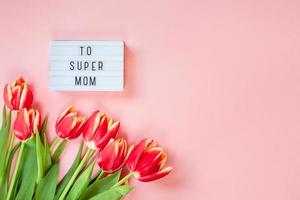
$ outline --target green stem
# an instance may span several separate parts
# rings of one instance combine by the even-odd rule
[[[22,159],[22,155],[24,150],[25,144],[26,143],[22,142],[18,157],[18,159],[17,159],[14,171],[11,182],[8,193],[7,198],[7,200],[10,200],[11,198],[12,193],[16,183],[16,180],[19,169],[20,164]]]
[[[130,179],[133,175],[134,174],[130,173],[126,176],[112,187],[113,188],[120,186],[125,183],[128,179]]]
[[[63,191],[59,199],[60,200],[64,200],[65,198],[65,197],[70,189],[79,173],[80,173],[89,160],[91,155],[92,153],[93,155],[93,150],[89,149],[88,149],[85,155],[78,166],[76,170],[72,176],[70,180]]]
[[[61,140],[61,138],[57,136],[56,137],[52,143],[49,149],[50,151],[50,153]]]

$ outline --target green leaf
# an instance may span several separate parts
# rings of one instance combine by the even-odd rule
[[[56,149],[52,157],[52,160],[54,163],[57,162],[57,161],[59,158],[61,154],[64,150],[66,146],[68,141],[67,140],[63,140]]]
[[[119,181],[121,173],[121,170],[118,171],[111,175],[96,181],[91,184],[86,190],[80,198],[81,200],[85,200],[90,198],[103,192],[109,189]]]
[[[6,166],[6,171],[5,176],[6,174],[6,179],[8,179],[10,174],[10,172],[12,161],[16,152],[20,147],[21,146],[21,142],[17,143],[19,144],[16,144],[10,152],[8,158]]]
[[[46,116],[43,122],[40,130],[40,134],[42,135],[46,132],[48,121],[48,116]],[[43,142],[45,141],[44,139]]]
[[[94,163],[93,163],[80,175],[72,187],[66,198],[66,200],[77,200],[81,196],[84,191],[88,186],[90,180],[94,165]]]
[[[127,195],[133,188],[132,186],[126,185],[124,186],[120,186],[113,188],[110,189],[89,199],[90,200],[119,200],[123,197]]]
[[[58,178],[59,167],[58,164],[54,164],[46,175],[40,182],[40,184],[38,184],[35,195],[35,200],[53,200],[55,193],[57,180]]]
[[[35,139],[40,140],[40,142],[38,141],[36,142],[37,146],[37,151],[39,166],[39,179],[45,174],[52,165],[52,163],[50,151],[48,144],[48,140],[47,137],[46,132],[48,121],[48,116],[46,116],[43,122],[41,127],[40,132],[35,133],[38,137]]]
[[[10,113],[8,117],[7,116],[6,108],[4,105],[3,111],[2,122],[2,126],[0,132],[0,181],[3,180],[4,180],[5,174],[6,165],[7,153],[7,148],[8,138],[10,130],[11,112]]]
[[[13,197],[15,197],[17,193],[21,183],[21,176],[19,176],[21,175],[17,176],[16,181],[16,186],[17,187],[13,188],[13,193],[12,191]]]
[[[54,199],[56,200],[59,199],[59,198],[69,181],[76,170],[80,162],[81,158],[81,156],[83,148],[83,143],[81,143],[81,145],[79,149],[76,157],[71,167],[67,173],[60,182],[57,188],[56,194]]]
[[[37,182],[39,185],[39,183],[43,177],[45,171],[44,160],[45,162],[44,153],[44,148],[42,142],[41,142],[39,133],[38,132],[35,134],[36,140],[36,152],[37,158],[38,174]]]
[[[45,172],[49,170],[48,169],[52,166],[52,161],[49,147],[47,143],[47,138],[45,135],[45,143],[43,156],[44,160],[44,168]]]
[[[9,132],[9,131],[11,127],[11,118],[12,112],[10,111],[7,118],[6,128],[8,132]]]
[[[2,121],[6,123],[7,118],[7,114],[6,107],[4,104],[2,111]],[[2,126],[3,128],[3,123]]]
[[[20,185],[18,191],[14,191],[18,193],[17,194],[16,198],[12,198],[15,200],[27,200],[32,199],[34,192],[36,183],[38,166],[37,168],[37,159],[34,141],[36,140],[33,136],[32,138],[28,140],[25,144],[23,155],[24,155],[22,163],[22,165],[20,165],[20,181],[19,179]]]
[[[21,145],[20,141],[16,146],[13,147],[8,156],[8,158],[6,164],[6,168],[4,181],[3,186],[5,186],[1,189],[4,189],[1,194],[4,198],[7,194],[8,184],[8,179],[9,181],[11,167],[12,161],[13,159],[15,154],[20,147]]]
[[[41,142],[43,143],[45,147],[48,146],[48,142],[46,132],[47,127],[48,123],[48,116],[46,116],[42,124],[40,131]]]
[[[2,119],[2,126],[0,132],[0,195],[0,200],[4,199],[6,195],[7,191],[7,181],[5,171],[6,173],[6,164],[8,157],[8,151],[7,147],[8,139],[10,131],[11,115],[11,111],[7,117],[7,113],[5,105],[3,108]]]
[[[124,186],[119,186],[111,190],[116,190],[118,192],[123,196],[126,196],[132,189],[133,191],[133,187],[129,185],[122,185]]]
[[[101,170],[99,170],[93,177],[90,182],[89,185],[93,184],[99,177],[100,180],[99,176],[102,175],[103,175],[106,173]],[[103,172],[104,174],[102,174]]]

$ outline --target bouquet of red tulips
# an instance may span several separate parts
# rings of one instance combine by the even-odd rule
[[[3,108],[2,125],[0,133],[0,200],[80,200],[120,200],[129,193],[133,188],[128,181],[132,176],[143,182],[156,180],[165,176],[172,171],[171,167],[164,167],[167,159],[167,154],[156,142],[150,139],[144,139],[136,145],[129,145],[125,139],[118,137],[120,123],[112,119],[102,112],[96,111],[88,118],[83,117],[73,106],[68,107],[58,118],[55,126],[57,135],[56,139],[50,143],[47,138],[47,116],[43,120],[38,110],[31,107],[33,100],[33,94],[30,88],[23,78],[19,78],[11,85],[6,85],[4,89],[4,101],[6,105]],[[79,137],[83,135],[83,140],[73,164],[61,180],[58,180],[59,170],[59,159],[68,141]],[[98,164],[97,173],[93,173],[95,165]]]

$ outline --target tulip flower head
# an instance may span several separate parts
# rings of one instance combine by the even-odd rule
[[[139,180],[143,182],[147,182],[156,180],[161,178],[169,174],[174,168],[170,167],[164,168],[167,159],[167,155],[165,151],[160,147],[159,147],[157,143],[151,139],[144,139],[134,148],[128,159],[127,164],[129,171]]]
[[[30,108],[31,105],[33,100],[33,95],[31,90],[23,78],[22,77],[14,81],[12,85],[6,84],[4,90],[4,100],[9,109],[14,110],[19,110],[23,108]]]
[[[125,139],[111,139],[110,141],[103,150],[99,152],[98,157],[98,164],[101,169],[107,173],[113,173],[117,171],[123,167],[126,163],[128,156],[132,149],[132,145],[130,148],[128,145]]]
[[[90,149],[98,150],[102,150],[112,138],[115,138],[118,132],[120,126],[120,122],[115,122],[104,114],[99,111],[95,111],[89,118],[86,123],[83,129],[83,137],[86,144]]]
[[[22,141],[25,141],[32,136],[32,134],[38,131],[40,127],[40,124],[41,118],[39,113],[38,110],[24,108],[22,109],[21,109],[16,118],[13,125],[13,130],[17,138]]]
[[[67,139],[74,139],[78,137],[81,133],[85,122],[85,118],[79,115],[79,114],[73,106],[69,106],[61,115],[57,120],[56,125],[56,130],[57,134],[60,138]]]

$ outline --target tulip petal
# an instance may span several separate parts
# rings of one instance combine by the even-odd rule
[[[12,98],[11,103],[13,107],[14,110],[18,110],[22,108],[20,108],[20,104],[21,90],[22,90],[21,86],[18,85],[18,86],[13,87],[12,90]]]
[[[127,150],[128,146],[126,140],[124,139],[119,139],[115,140],[115,149],[116,159],[114,161],[112,168],[116,170],[121,169],[119,168],[123,167],[123,164],[125,159],[127,155]]]
[[[29,118],[30,130],[30,131],[35,133],[39,128],[40,120],[40,115],[38,111],[33,109],[27,109]]]
[[[164,150],[161,156],[161,160],[159,165],[160,165],[159,171],[160,169],[161,171],[164,167],[166,163],[167,159],[167,157],[168,157],[166,152]]]
[[[18,79],[14,81],[12,85],[14,86],[21,85],[24,83],[25,83],[25,81],[23,77],[19,77]]]
[[[106,126],[105,130],[107,131],[105,135],[103,135],[103,137],[98,140],[98,138],[95,138],[94,141],[96,142],[96,146],[100,149],[104,148],[106,145],[110,140],[110,139],[115,138],[118,132],[120,125],[119,121],[114,124],[112,129],[111,130],[107,130],[107,120],[105,120],[106,122]]]
[[[137,177],[138,179],[139,180],[143,182],[148,182],[152,181],[157,180],[164,177],[170,173],[173,169],[172,167],[168,167],[156,173],[146,176]]]
[[[158,165],[159,164],[161,159],[161,155],[163,154],[163,149],[160,147],[155,147],[149,150],[144,151],[144,153],[142,154],[136,167],[136,170],[134,171],[140,171],[144,169],[144,168],[148,168],[155,163]],[[157,166],[158,168],[160,167],[158,166]]]
[[[12,98],[12,93],[11,88],[7,83],[4,88],[4,93],[3,95],[5,103],[9,108],[9,109],[13,110],[13,105],[11,104]]]
[[[100,117],[99,113],[100,113],[99,111],[95,111],[88,119],[84,126],[83,131],[83,136],[86,143],[89,142],[91,142],[93,138],[94,134],[94,132],[98,126],[100,121]]]
[[[126,140],[121,138],[115,139],[117,140],[111,139],[109,142],[105,147],[98,155],[98,164],[101,169],[108,173],[112,173],[119,170],[120,169],[125,165],[128,151],[127,147],[128,148]]]
[[[84,126],[85,118],[81,117],[76,117],[76,122],[77,120],[75,127],[71,130],[69,134],[68,139],[74,139],[78,137],[79,137],[82,132],[83,126]]]
[[[141,175],[139,176],[146,176],[156,173],[161,170],[160,165],[161,159],[159,158],[154,160],[153,160],[144,167],[143,169],[135,171],[137,172]]]
[[[36,109],[35,114],[33,121],[33,129],[32,129],[35,134],[38,130],[39,131],[40,128],[41,116],[38,110],[37,111]]]
[[[75,107],[71,105],[68,107],[67,107],[65,111],[61,114],[59,118],[58,118],[56,123],[60,123],[58,122],[68,114],[72,112],[76,112]]]
[[[128,168],[131,172],[134,172],[141,156],[147,147],[149,145],[153,143],[153,140],[151,139],[144,139],[134,148],[129,156],[127,164]]]
[[[23,108],[29,108],[31,105],[33,100],[33,96],[32,92],[28,86],[25,82],[23,78],[22,77],[13,82],[12,86],[6,85],[4,91],[4,96],[5,104],[12,110],[19,110]]]
[[[92,118],[93,122],[94,120],[94,126],[92,126],[92,133],[94,134],[98,128],[101,122],[102,117],[102,113],[101,115],[100,111],[95,111],[94,114],[95,112],[95,116],[93,117]],[[93,116],[94,115],[93,113],[92,117]]]
[[[119,130],[120,126],[120,122],[118,121],[116,122],[112,123],[114,124],[109,125],[109,127],[107,131],[107,135],[109,135],[115,137],[117,134]]]
[[[30,130],[30,126],[29,117],[27,109],[22,109],[16,118],[13,127],[13,129],[16,136],[19,140],[23,141],[27,139],[31,136],[32,132]]]
[[[130,145],[130,146],[126,152],[125,156],[124,154],[124,159],[122,164],[120,164],[119,169],[123,168],[126,164],[129,156],[132,151],[134,147],[134,145]]]
[[[74,106],[69,106],[60,116],[57,120],[56,125],[56,131],[58,135],[59,136],[64,139],[74,139],[78,137],[81,134],[84,127],[85,122],[85,118],[80,116],[79,115]]]
[[[69,113],[69,114],[59,121],[59,122],[56,126],[56,131],[58,135],[62,138],[67,138],[70,132],[76,124],[74,124],[74,122],[76,123],[75,119],[76,115],[76,113]]]
[[[33,100],[33,96],[32,91],[31,91],[26,83],[24,83],[24,88],[23,86],[22,92],[20,98],[20,103],[19,108],[29,108],[31,105]]]
[[[104,149],[101,151],[100,151],[98,159],[98,163],[101,169],[102,169],[107,172],[111,172],[113,170],[112,168],[114,164],[115,159],[117,158],[116,156],[115,147],[115,143],[113,139],[111,139]]]
[[[94,133],[93,140],[96,144],[97,146],[97,144],[105,135],[107,131],[108,124],[107,119],[105,115],[100,116],[100,112],[99,114],[99,122],[100,120],[98,127],[93,130],[95,130]],[[108,143],[111,138],[106,142]],[[95,119],[98,120],[98,117]]]

